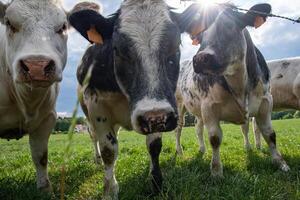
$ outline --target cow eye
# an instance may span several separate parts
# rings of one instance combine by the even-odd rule
[[[66,23],[64,24],[63,25],[57,32],[56,30],[56,33],[61,35],[65,33],[67,30],[67,24]]]
[[[14,27],[8,19],[5,20],[5,25],[14,33],[16,33],[18,31],[17,28]]]

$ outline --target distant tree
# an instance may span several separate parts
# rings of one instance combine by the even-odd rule
[[[80,117],[78,118],[77,119],[77,124],[84,125],[86,124],[86,121],[84,117]]]
[[[296,111],[292,110],[288,110],[290,111],[273,112],[272,115],[272,120],[278,120],[285,119],[289,119],[293,118],[294,115]],[[292,114],[292,118],[291,116]]]

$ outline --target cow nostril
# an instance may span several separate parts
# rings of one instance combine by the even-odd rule
[[[209,64],[210,58],[209,60],[209,56],[203,56],[202,60],[203,64]]]
[[[150,130],[148,125],[148,121],[142,116],[139,116],[138,118],[138,122],[141,128],[141,129],[144,133],[148,133]]]
[[[21,60],[20,63],[20,65],[23,70],[23,71],[28,73],[30,71],[26,64],[25,65],[24,61]]]
[[[51,60],[47,66],[46,66],[44,70],[46,74],[50,73],[54,71],[55,71],[55,62]]]

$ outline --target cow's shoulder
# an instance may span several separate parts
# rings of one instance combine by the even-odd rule
[[[82,85],[87,73],[91,67],[93,68],[89,84],[89,88],[96,89],[100,91],[109,92],[120,92],[120,89],[117,83],[114,73],[114,69],[113,65],[114,63],[113,56],[112,41],[107,41],[102,45],[93,45],[89,47],[86,51],[78,68],[77,73],[77,78],[80,85]]]

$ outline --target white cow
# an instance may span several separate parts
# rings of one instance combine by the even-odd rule
[[[55,105],[59,89],[58,82],[62,81],[62,72],[66,64],[67,56],[67,15],[62,6],[60,1],[56,0],[14,0],[7,4],[0,2],[0,99],[0,138],[9,139],[21,139],[25,134],[29,134],[29,140],[33,162],[36,168],[37,182],[37,187],[44,191],[51,191],[51,185],[49,180],[47,171],[48,151],[48,140],[56,121],[56,116]]]

